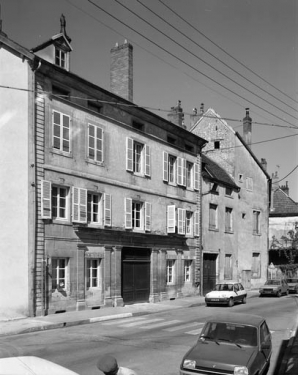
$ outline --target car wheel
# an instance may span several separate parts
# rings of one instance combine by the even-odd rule
[[[242,303],[245,304],[246,304],[247,300],[246,296],[244,296],[242,300]]]
[[[228,307],[233,307],[234,306],[234,302],[233,298],[230,298],[228,302]]]
[[[278,291],[277,293],[277,297],[280,298],[281,296],[281,291]]]

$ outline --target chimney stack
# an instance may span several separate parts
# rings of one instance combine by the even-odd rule
[[[110,86],[111,92],[123,98],[132,102],[133,100],[133,46],[125,40],[124,44],[120,45],[119,46],[117,42],[115,47],[111,49],[111,57],[110,80]]]
[[[168,120],[177,125],[181,127],[186,128],[184,121],[184,115],[183,110],[181,107],[181,102],[179,99],[177,106],[175,107],[171,107],[171,110],[169,114],[168,112],[167,118],[168,116]]]
[[[280,189],[284,191],[286,195],[287,194],[289,197],[289,192],[288,181],[286,181],[286,185],[284,185],[280,186]]]
[[[267,171],[267,163],[266,159],[262,158],[261,159],[261,164],[264,170]]]
[[[250,147],[251,147],[252,139],[252,120],[249,115],[249,108],[246,108],[246,115],[244,119],[243,120],[243,135],[245,143]]]

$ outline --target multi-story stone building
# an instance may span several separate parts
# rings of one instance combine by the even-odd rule
[[[200,277],[200,205],[201,151],[206,141],[197,135],[138,106],[133,103],[132,46],[127,42],[111,50],[111,93],[70,72],[71,41],[65,30],[65,18],[61,17],[61,32],[31,51],[11,40],[1,31],[0,35],[1,97],[0,104],[1,122],[0,131],[1,161],[0,165],[1,247],[0,277],[2,287],[0,292],[1,312],[9,317],[44,314],[109,305],[117,306],[140,301],[153,302],[199,292]]]
[[[224,120],[211,108],[205,112],[202,104],[200,113],[193,113],[190,131],[209,141],[204,150],[204,154],[210,159],[205,168],[212,168],[215,175],[220,171],[219,166],[229,177],[219,174],[217,179],[211,176],[205,175],[202,191],[202,276],[204,281],[203,286],[203,293],[207,292],[216,281],[227,279],[240,279],[246,288],[257,287],[265,281],[267,275],[268,257],[268,228],[271,184],[271,180],[266,171],[266,162],[263,158],[260,163],[251,149],[252,121],[247,108],[246,115],[243,121],[243,138]],[[217,164],[211,165],[210,160]]]

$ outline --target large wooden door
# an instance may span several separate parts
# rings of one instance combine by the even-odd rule
[[[204,295],[209,292],[213,289],[216,283],[216,264],[217,254],[211,254],[207,253],[203,254],[203,295]]]
[[[122,294],[123,302],[127,304],[139,302],[149,302],[150,286],[150,258],[151,252],[149,249],[131,248],[122,248]]]

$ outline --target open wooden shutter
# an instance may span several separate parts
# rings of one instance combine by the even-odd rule
[[[163,152],[163,179],[164,181],[168,181],[168,154],[167,152]]]
[[[195,190],[199,190],[200,186],[200,179],[199,181],[200,175],[200,168],[199,164],[195,163],[194,166],[194,188]]]
[[[111,224],[111,195],[106,193],[104,195],[104,226],[111,226],[112,222]]]
[[[167,233],[175,233],[176,222],[175,209],[175,205],[172,205],[167,207]]]
[[[125,228],[128,229],[132,229],[132,199],[130,198],[125,198]]]
[[[44,219],[51,219],[52,217],[51,197],[51,192],[52,190],[51,183],[50,181],[42,180],[41,183],[41,218]]]
[[[104,146],[104,132],[102,128],[98,127],[96,127],[96,160],[99,162],[103,162],[104,158],[104,152],[103,154]]]
[[[152,208],[151,203],[145,202],[145,231],[151,231],[151,212]]]
[[[151,165],[150,154],[150,147],[147,145],[145,145],[145,174],[146,176],[150,176],[151,174],[151,167],[150,163]]]
[[[182,159],[182,185],[185,186],[186,186],[186,172],[187,174],[186,169],[186,159]]]
[[[194,216],[194,236],[198,237],[200,234],[200,213],[199,211],[195,211]]]
[[[183,177],[183,159],[181,157],[177,157],[177,183],[178,185],[182,185]]]
[[[126,170],[131,171],[133,171],[133,139],[127,137],[126,140]]]
[[[72,187],[72,220],[73,222],[82,223],[86,223],[87,221],[87,189],[80,188],[76,187]]]
[[[186,235],[185,234],[185,226],[186,214],[186,210],[184,209],[178,208],[178,234]]]

